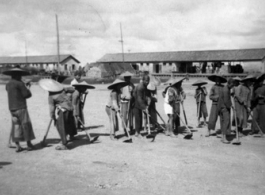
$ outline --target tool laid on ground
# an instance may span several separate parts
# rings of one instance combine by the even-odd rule
[[[188,134],[187,134],[183,137],[186,139],[191,139],[193,135],[193,134],[188,126],[183,120],[177,112],[176,113],[177,115],[182,122],[185,126],[188,131],[189,131]]]
[[[125,129],[127,136],[128,134],[129,139],[124,141],[126,143],[132,143],[132,139],[130,135],[130,131],[128,127],[127,127],[125,122],[121,115],[120,110],[119,112],[119,116]]]
[[[48,133],[50,129],[51,124],[53,119],[50,119],[50,121],[47,128],[46,132],[42,141],[41,144],[43,147],[46,145],[45,143]]]
[[[93,143],[98,140],[99,136],[95,136],[92,140],[90,134],[85,130],[89,128],[87,126],[86,128],[83,122],[82,122],[80,118],[78,118],[79,123],[80,122],[82,130],[86,132],[85,133],[90,143]]]
[[[236,129],[236,140],[232,142],[234,143],[232,144],[239,145],[241,144],[239,136],[238,125],[237,116],[236,111],[234,105],[235,107],[235,98],[233,97],[232,99],[234,106],[232,106],[232,108],[234,112],[235,119]]]

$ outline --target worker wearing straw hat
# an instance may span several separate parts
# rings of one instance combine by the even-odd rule
[[[39,81],[39,83],[40,87],[49,92],[48,100],[49,104],[50,116],[53,121],[54,119],[54,122],[56,126],[61,139],[61,144],[55,147],[56,150],[66,150],[68,149],[67,144],[67,135],[69,135],[71,139],[77,134],[77,131],[75,126],[75,122],[73,114],[73,106],[71,100],[71,96],[67,95],[69,93],[73,93],[75,89],[71,88],[66,88],[64,89],[63,85],[62,85],[56,81],[51,79],[43,79]]]
[[[226,144],[230,143],[231,142],[227,140],[227,136],[230,135],[231,129],[230,123],[231,113],[231,108],[232,104],[231,97],[231,89],[233,88],[233,84],[234,82],[232,78],[230,78],[227,83],[222,89],[222,90],[219,95],[219,100],[218,111],[220,118],[220,124],[222,136],[220,137],[222,138],[221,141]]]
[[[128,83],[122,80],[118,79],[116,79],[112,84],[108,86],[108,89],[111,90],[108,102],[106,106],[106,112],[109,118],[110,126],[110,139],[112,140],[116,140],[116,131],[118,131],[119,125],[118,121],[118,117],[117,115],[119,111],[120,113],[120,108],[121,92],[121,88],[126,86]],[[122,118],[121,118],[122,120],[124,119]]]
[[[208,113],[206,104],[206,100],[207,92],[206,87],[202,86],[207,84],[207,82],[200,80],[199,80],[192,84],[193,86],[197,86],[197,89],[195,90],[195,94],[194,98],[196,99],[197,108],[198,126],[199,127],[201,127],[200,122],[200,118],[203,117],[204,119],[204,124],[202,125],[207,125],[206,121],[208,116]]]
[[[234,96],[236,104],[238,104],[239,105],[236,112],[237,112],[238,122],[238,129],[240,136],[243,136],[243,129],[247,127],[247,122],[249,115],[249,114],[251,111],[250,106],[251,108],[251,86],[252,84],[255,80],[255,76],[251,75],[248,75],[247,77],[241,80],[242,84],[243,85],[239,85],[238,94],[235,94]]]
[[[135,104],[134,105],[133,111],[135,119],[135,136],[139,138],[143,137],[142,136],[140,133],[142,126],[142,112],[146,110],[150,104],[150,98],[148,98],[148,92],[147,87],[150,81],[150,77],[148,75],[144,75],[142,78],[142,82],[139,83],[136,87],[134,91]]]
[[[185,78],[183,79],[175,79],[175,80],[165,91],[164,106],[165,112],[168,116],[169,117],[167,126],[166,131],[166,135],[172,137],[177,137],[178,132],[178,128],[180,125],[180,117],[179,119],[180,113],[180,101],[183,101],[186,95],[185,94],[181,86],[182,82]],[[174,134],[174,130],[175,128],[175,132]],[[183,99],[181,98],[184,97]]]
[[[73,85],[79,83],[81,80],[82,72],[78,70],[77,71],[76,70],[74,74],[74,78],[71,82],[72,87]]]
[[[212,129],[214,132],[216,124],[218,117],[218,111],[219,97],[221,92],[223,88],[223,85],[220,83],[226,83],[227,81],[224,77],[217,75],[212,75],[208,77],[209,80],[215,82],[215,86],[214,84],[212,88],[211,88],[209,96],[210,100],[212,100],[212,104],[211,108],[210,115],[208,123],[208,135],[207,133],[206,137],[209,137],[211,134]]]
[[[27,86],[21,81],[21,77],[24,76],[29,75],[29,73],[17,67],[18,68],[11,69],[4,72],[3,73],[3,74],[11,76],[11,80],[7,83],[6,88],[8,96],[8,104],[12,119],[12,127],[11,136],[14,143],[15,141],[16,147],[16,152],[20,152],[24,149],[21,147],[19,142],[24,141],[28,142],[27,143],[27,150],[31,150],[34,149],[33,144],[32,146],[31,140],[35,139],[35,135],[34,134],[32,125],[27,108],[27,104],[26,100],[32,96],[29,86]]]
[[[81,121],[84,125],[84,117],[83,110],[85,102],[85,99],[88,92],[87,93],[87,89],[94,89],[95,87],[88,84],[88,83],[84,81],[80,83],[74,83],[73,86],[75,89],[74,93],[72,95],[73,112],[75,119],[76,128],[79,129],[80,129],[82,125],[80,122]],[[84,99],[83,97],[84,94]]]
[[[252,98],[253,103],[252,107],[253,111],[252,130],[250,133],[251,134],[255,134],[259,131],[257,126],[254,121],[258,122],[257,123],[260,127],[264,134],[265,132],[265,92],[265,83],[264,81],[265,77],[265,73],[257,77],[256,84],[253,95],[253,100]]]
[[[133,126],[133,118],[132,107],[134,102],[133,101],[133,91],[135,87],[133,83],[131,82],[131,78],[133,75],[133,74],[127,71],[122,74],[121,75],[121,76],[128,85],[122,88],[121,89],[122,94],[121,95],[121,116],[123,119],[126,125],[132,130]],[[124,127],[124,131],[125,129],[127,127]]]
[[[240,86],[241,78],[237,77],[234,77],[233,80],[233,88],[231,90],[231,95],[234,100],[235,95],[236,96],[239,96],[239,92]],[[232,122],[232,126],[236,126],[235,117],[237,118],[237,124],[238,122],[239,111],[240,103],[239,105],[238,101],[232,101],[232,103],[235,109],[233,113]]]

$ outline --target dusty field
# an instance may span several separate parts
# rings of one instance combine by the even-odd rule
[[[33,124],[36,138],[33,143],[39,149],[34,151],[17,153],[13,150],[6,147],[8,135],[10,130],[11,122],[7,104],[7,97],[4,85],[0,85],[1,94],[0,99],[1,105],[0,130],[0,195],[17,194],[21,195],[42,194],[56,195],[111,194],[131,195],[136,194],[140,195],[155,194],[159,195],[180,194],[239,194],[243,195],[252,194],[265,194],[265,139],[248,136],[241,139],[243,145],[239,146],[222,144],[219,139],[215,137],[205,138],[206,128],[196,128],[196,113],[195,102],[193,96],[195,88],[190,86],[194,79],[184,83],[184,88],[187,94],[187,98],[185,102],[186,113],[188,117],[189,125],[198,131],[194,132],[193,140],[184,140],[182,136],[174,139],[160,133],[152,144],[149,140],[142,140],[134,139],[132,143],[123,143],[124,137],[117,141],[111,141],[108,136],[108,119],[104,109],[110,92],[106,90],[106,85],[96,85],[97,90],[90,90],[85,108],[86,124],[94,128],[90,131],[93,136],[97,134],[101,135],[97,143],[90,145],[85,141],[84,132],[79,133],[79,140],[71,143],[69,151],[56,151],[55,146],[59,141],[59,137],[55,127],[52,127],[47,140],[50,147],[41,148],[39,144],[45,133],[49,120],[47,93],[36,85],[32,86],[33,97],[28,100],[28,107]],[[158,90],[159,98],[157,108],[165,120],[167,120],[163,110],[162,88]],[[208,98],[208,111],[211,103]],[[212,86],[208,84],[208,91]],[[217,127],[219,128],[219,121]]]

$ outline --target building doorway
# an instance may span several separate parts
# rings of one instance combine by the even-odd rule
[[[155,65],[155,73],[161,73],[162,67],[162,65],[156,64]]]

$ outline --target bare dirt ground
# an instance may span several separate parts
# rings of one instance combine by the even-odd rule
[[[28,107],[33,125],[36,138],[33,143],[38,149],[34,151],[17,153],[6,146],[11,124],[10,114],[7,103],[7,96],[4,85],[0,85],[1,94],[0,99],[1,104],[0,125],[0,195],[7,195],[17,194],[21,195],[42,194],[56,195],[111,194],[131,195],[135,194],[142,195],[155,194],[159,195],[180,194],[226,194],[238,194],[242,195],[255,194],[265,194],[265,139],[249,136],[241,138],[242,144],[238,146],[230,144],[222,144],[219,139],[215,137],[205,138],[206,128],[196,128],[196,112],[195,101],[193,96],[195,88],[190,85],[196,80],[192,79],[183,85],[188,97],[184,103],[189,124],[195,130],[193,140],[186,140],[180,135],[176,138],[170,138],[161,133],[157,135],[155,142],[144,139],[133,139],[133,143],[124,143],[125,136],[118,141],[111,141],[108,136],[108,118],[105,112],[105,107],[109,94],[106,85],[96,85],[96,90],[91,90],[88,96],[84,112],[87,126],[92,126],[90,132],[92,136],[100,134],[99,142],[92,144],[88,144],[84,132],[79,133],[78,140],[71,143],[69,151],[56,151],[55,147],[59,141],[59,137],[54,125],[51,129],[48,138],[49,147],[41,148],[39,143],[43,137],[49,122],[48,94],[37,85],[32,86],[33,97],[28,100]],[[164,87],[160,87],[158,91],[159,99],[157,109],[166,121],[163,107],[163,99],[161,93]],[[207,99],[207,103],[209,112],[211,102]],[[213,84],[208,84],[208,92]],[[122,129],[118,133],[123,134]]]

